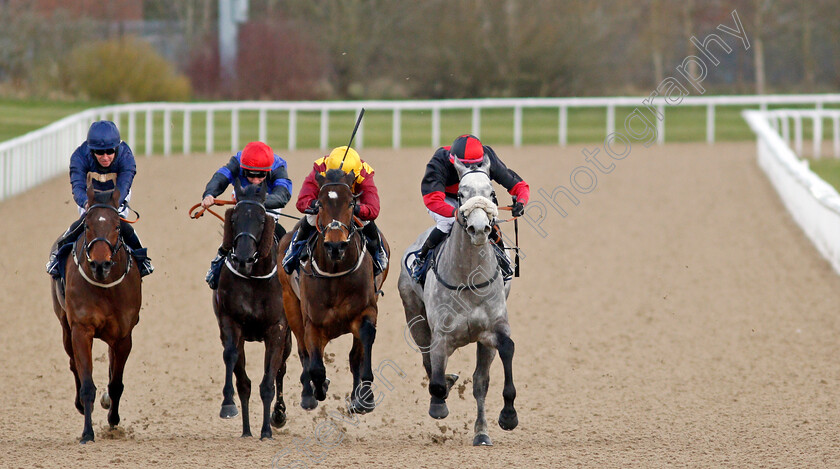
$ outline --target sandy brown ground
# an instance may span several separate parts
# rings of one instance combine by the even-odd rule
[[[298,462],[309,467],[840,467],[840,344],[840,279],[804,237],[755,163],[753,143],[738,144],[675,144],[647,149],[638,146],[608,174],[598,173],[598,185],[563,217],[549,207],[542,225],[545,237],[524,223],[520,235],[525,259],[508,304],[516,349],[514,364],[520,427],[507,433],[494,424],[502,405],[500,361],[494,362],[487,405],[494,448],[471,447],[475,405],[470,384],[450,396],[450,417],[438,422],[427,416],[428,397],[419,355],[406,344],[395,270],[386,284],[374,350],[374,364],[390,359],[406,373],[404,380],[386,370],[394,389],[381,388],[383,404],[356,425],[343,423],[341,444],[326,452],[314,443],[314,426],[327,419],[324,409],[337,411],[350,388],[347,337],[327,347],[336,357],[327,372],[333,383],[327,401],[310,414],[299,408],[299,362],[294,352],[285,381],[290,423],[270,441],[239,438],[241,422],[218,419],[223,377],[222,347],[203,276],[220,240],[220,224],[212,218],[188,220],[187,208],[198,201],[208,176],[226,160],[226,155],[139,158],[133,205],[144,217],[137,226],[158,270],[144,281],[144,303],[127,367],[120,428],[108,432],[104,409],[94,410],[95,444],[78,445],[83,420],[73,406],[73,381],[50,302],[44,264],[50,244],[75,216],[66,178],[58,178],[0,205],[0,270],[3,280],[0,298],[0,390],[5,408],[0,419],[0,467],[264,467]],[[419,181],[430,150],[367,150],[363,156],[372,163],[383,200],[380,224],[399,254],[430,222],[419,197]],[[580,147],[497,148],[507,163],[530,182],[535,200],[568,182],[574,167],[586,164]],[[248,371],[253,381],[252,424],[258,433],[262,344],[248,345]],[[296,190],[318,151],[286,152]],[[448,368],[469,383],[474,365],[474,347],[456,352]],[[100,395],[107,383],[106,347],[96,342],[94,378]]]

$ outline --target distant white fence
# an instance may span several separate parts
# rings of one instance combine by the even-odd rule
[[[481,136],[483,109],[509,109],[512,114],[513,145],[520,146],[523,142],[523,109],[553,109],[558,113],[557,144],[566,145],[568,141],[569,109],[590,108],[604,108],[606,115],[605,136],[616,131],[616,108],[648,108],[643,101],[650,97],[602,97],[597,98],[529,98],[407,101],[287,102],[147,103],[117,105],[90,109],[63,119],[46,127],[0,144],[0,201],[68,170],[69,157],[75,147],[83,141],[90,123],[98,119],[109,119],[118,122],[123,137],[138,155],[138,126],[143,126],[143,154],[150,155],[156,147],[166,156],[174,151],[187,154],[192,152],[237,151],[240,147],[240,112],[257,112],[257,138],[266,142],[269,112],[281,111],[288,113],[287,146],[291,151],[298,147],[298,112],[319,113],[318,140],[320,149],[326,149],[329,141],[330,116],[331,112],[348,111],[359,113],[360,109],[392,112],[391,143],[393,148],[402,148],[402,113],[416,111],[429,112],[431,116],[431,148],[441,145],[441,111],[466,110],[471,112],[470,132]],[[706,142],[714,144],[716,108],[720,106],[754,106],[765,111],[769,105],[805,105],[820,109],[827,104],[840,104],[840,94],[819,95],[706,96],[686,97],[670,105],[682,107],[706,107]],[[650,105],[662,118],[656,120],[658,144],[665,143],[666,104],[664,98],[658,98]],[[215,120],[222,114],[230,114],[230,134],[222,148],[216,148],[217,138]],[[193,148],[192,117],[198,114],[204,114],[205,136],[203,148]],[[359,129],[354,145],[364,147],[364,121]],[[172,137],[176,116],[183,126],[177,137]],[[835,138],[839,135],[835,124]]]
[[[802,119],[813,119],[813,151],[815,155],[820,155],[822,124],[827,118],[833,122],[835,156],[840,158],[840,130],[838,126],[840,111],[804,111],[800,110],[746,111],[742,113],[757,137],[759,165],[765,172],[792,216],[824,257],[829,260],[835,270],[840,274],[840,196],[836,190],[811,171],[806,160],[800,160],[789,145],[790,139],[789,124],[793,122],[795,133],[794,141],[800,155],[802,148]]]

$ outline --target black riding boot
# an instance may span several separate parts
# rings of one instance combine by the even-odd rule
[[[70,226],[56,241],[46,266],[47,273],[54,277],[58,278],[60,274],[59,269],[58,251],[65,245],[74,242],[78,237],[83,229],[83,224],[84,216],[81,216],[78,220],[74,221]]]
[[[505,253],[503,241],[498,229],[494,228],[489,235],[497,260],[502,275],[505,282],[509,281],[512,277],[514,273],[510,260]]]
[[[370,251],[373,260],[374,268],[374,277],[380,274],[387,268],[388,262],[387,254],[381,241],[379,231],[372,219],[363,227],[362,232],[365,236],[367,243],[368,250]]]
[[[120,227],[121,233],[124,243],[131,249],[131,254],[137,261],[141,277],[145,277],[155,271],[150,259],[147,255],[147,249],[143,247],[133,227],[128,222],[120,221]]]
[[[290,244],[285,254],[282,262],[284,271],[290,275],[293,271],[297,269],[301,261],[305,260],[306,255],[304,251],[304,247],[314,228],[313,226],[308,223],[306,217],[303,217],[293,239]]]
[[[419,253],[415,257],[410,274],[415,281],[419,282],[425,269],[426,258],[430,250],[431,250],[446,238],[447,234],[436,227],[430,232]]]
[[[215,290],[218,286],[219,279],[222,265],[224,260],[229,253],[229,251],[221,246],[218,249],[216,257],[212,261],[209,269],[204,280],[207,282],[211,289]]]

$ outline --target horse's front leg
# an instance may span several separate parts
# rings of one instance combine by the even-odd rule
[[[70,327],[65,317],[61,318],[63,344],[65,351],[69,357],[69,366],[74,378],[76,394],[75,392],[74,404],[80,414],[84,415],[84,408],[80,399],[80,390],[81,384],[78,373],[74,357],[72,334]]]
[[[115,342],[109,349],[109,382],[107,392],[103,394],[101,401],[103,408],[109,409],[108,416],[109,425],[113,428],[120,423],[119,408],[120,400],[124,389],[123,378],[125,365],[132,348],[132,339],[131,334]]]
[[[271,422],[271,404],[275,397],[276,388],[275,383],[278,377],[278,373],[284,358],[284,347],[281,341],[285,335],[279,325],[274,325],[267,332],[265,340],[264,375],[260,385],[260,395],[263,406],[263,419],[261,431],[261,439],[272,438]]]
[[[432,341],[430,351],[431,376],[430,378],[429,389],[431,396],[429,411],[429,415],[436,419],[442,419],[448,416],[449,412],[445,400],[448,393],[445,372],[449,354],[448,346],[445,338],[439,331],[432,334]]]
[[[80,443],[84,444],[90,441],[94,441],[94,435],[91,416],[96,392],[96,388],[92,379],[92,344],[94,333],[93,329],[80,325],[75,325],[71,330],[73,351],[75,363],[81,385],[79,395],[83,409],[84,417],[84,424],[83,431]]]
[[[375,340],[376,332],[375,326],[370,318],[372,314],[366,314],[363,318],[357,332],[358,340],[354,340],[354,346],[351,352],[351,369],[354,365],[354,360],[358,371],[354,373],[354,385],[350,411],[358,413],[367,413],[373,411],[376,405],[371,386],[374,378],[372,367],[372,347]],[[376,309],[370,309],[368,313],[376,314]],[[353,350],[357,351],[354,356]]]
[[[236,387],[240,402],[242,414],[242,422],[243,426],[242,437],[248,437],[252,436],[250,428],[250,422],[249,403],[251,391],[251,382],[246,373],[246,359],[244,347],[244,339],[240,336],[237,348],[237,360],[233,371],[236,378]]]
[[[287,369],[287,360],[291,353],[291,331],[286,327],[285,334],[281,335],[282,345],[282,349],[281,364],[276,376],[276,402],[271,417],[271,425],[275,428],[282,428],[285,424],[287,419],[286,412],[287,408],[284,400],[283,391],[283,382]]]
[[[317,407],[318,403],[314,396],[312,381],[309,370],[310,358],[304,344],[299,344],[298,351],[302,368],[300,380],[302,386],[301,397],[301,407],[306,410],[311,410]]]
[[[223,387],[223,400],[220,412],[220,417],[226,419],[235,417],[238,413],[233,397],[234,390],[233,381],[233,370],[239,358],[238,344],[240,339],[240,332],[238,328],[233,326],[227,317],[223,316],[220,321],[221,340],[223,345],[223,358],[225,365],[225,383]]]
[[[509,325],[505,324],[497,329],[496,336],[497,343],[496,347],[503,364],[504,372],[504,382],[503,393],[504,405],[498,420],[500,427],[505,430],[514,430],[518,424],[518,420],[517,413],[514,407],[514,402],[516,395],[516,390],[513,382],[512,361],[514,354],[514,343],[510,337],[510,330]]]
[[[314,395],[317,400],[322,402],[326,397],[326,386],[328,382],[326,378],[326,371],[323,359],[323,355],[327,341],[322,332],[311,324],[307,324],[305,332],[305,340],[307,349],[309,356],[308,367],[314,390]]]
[[[489,374],[490,366],[495,356],[496,350],[479,342],[477,344],[477,354],[476,367],[473,376],[473,393],[477,406],[477,415],[474,428],[475,438],[474,436],[473,446],[492,446],[492,441],[489,436],[485,414],[485,400],[489,386]]]

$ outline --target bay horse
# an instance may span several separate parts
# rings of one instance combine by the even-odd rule
[[[504,284],[492,245],[487,241],[498,214],[489,173],[490,162],[485,157],[484,164],[467,166],[455,158],[454,163],[460,177],[456,221],[448,237],[439,247],[422,286],[413,280],[407,268],[409,257],[419,249],[430,230],[422,234],[403,254],[398,287],[403,304],[408,328],[420,352],[429,383],[430,400],[429,415],[437,420],[448,416],[446,401],[449,391],[457,376],[445,374],[448,357],[457,349],[473,342],[477,343],[477,360],[473,378],[473,392],[477,405],[473,446],[492,445],[486,422],[484,404],[489,385],[489,369],[498,349],[504,367],[503,408],[497,421],[503,430],[512,430],[519,424],[514,403],[516,394],[512,371],[514,349],[506,305],[511,283]]]
[[[252,385],[246,373],[246,360],[244,346],[245,341],[261,341],[265,343],[264,375],[260,385],[260,395],[263,405],[263,417],[261,439],[272,438],[271,425],[280,429],[286,422],[286,408],[282,392],[291,336],[284,314],[281,285],[277,277],[277,244],[274,238],[275,219],[265,211],[264,201],[267,191],[265,182],[242,189],[239,180],[234,179],[234,189],[237,201],[234,207],[226,211],[222,246],[230,251],[220,275],[218,287],[213,293],[212,300],[220,331],[225,367],[225,380],[220,418],[234,418],[238,412],[233,399],[233,375],[236,375],[236,386],[242,409],[242,438],[251,436],[249,417],[249,401]],[[277,395],[273,414],[270,406]]]
[[[320,207],[315,224],[317,232],[311,255],[298,271],[289,276],[280,268],[278,274],[283,287],[284,306],[289,325],[296,338],[303,371],[300,378],[303,389],[301,395],[301,406],[309,411],[325,399],[329,383],[323,359],[325,347],[329,341],[347,333],[353,333],[353,343],[349,356],[350,368],[353,378],[353,390],[347,409],[353,413],[368,413],[376,408],[371,387],[373,381],[372,362],[372,348],[376,333],[378,291],[387,276],[388,268],[374,278],[372,259],[366,248],[366,241],[355,223],[353,212],[357,199],[351,189],[355,176],[353,172],[346,174],[341,170],[336,169],[315,176],[320,188],[318,199]],[[283,253],[293,237],[293,230],[283,238],[279,252]],[[381,236],[383,247],[389,252],[387,241]]]
[[[92,376],[92,344],[95,337],[109,345],[109,385],[101,400],[102,407],[109,410],[107,420],[112,428],[120,422],[119,409],[120,399],[124,389],[123,378],[125,364],[132,347],[132,331],[138,322],[142,299],[140,273],[120,235],[120,217],[118,211],[120,196],[119,190],[95,192],[89,187],[86,194],[90,205],[84,215],[84,233],[76,242],[66,259],[66,272],[64,286],[61,279],[51,279],[51,291],[53,307],[62,327],[64,348],[70,359],[70,366],[76,385],[75,407],[84,417],[84,425],[80,443],[95,441],[91,418],[96,391]]]

